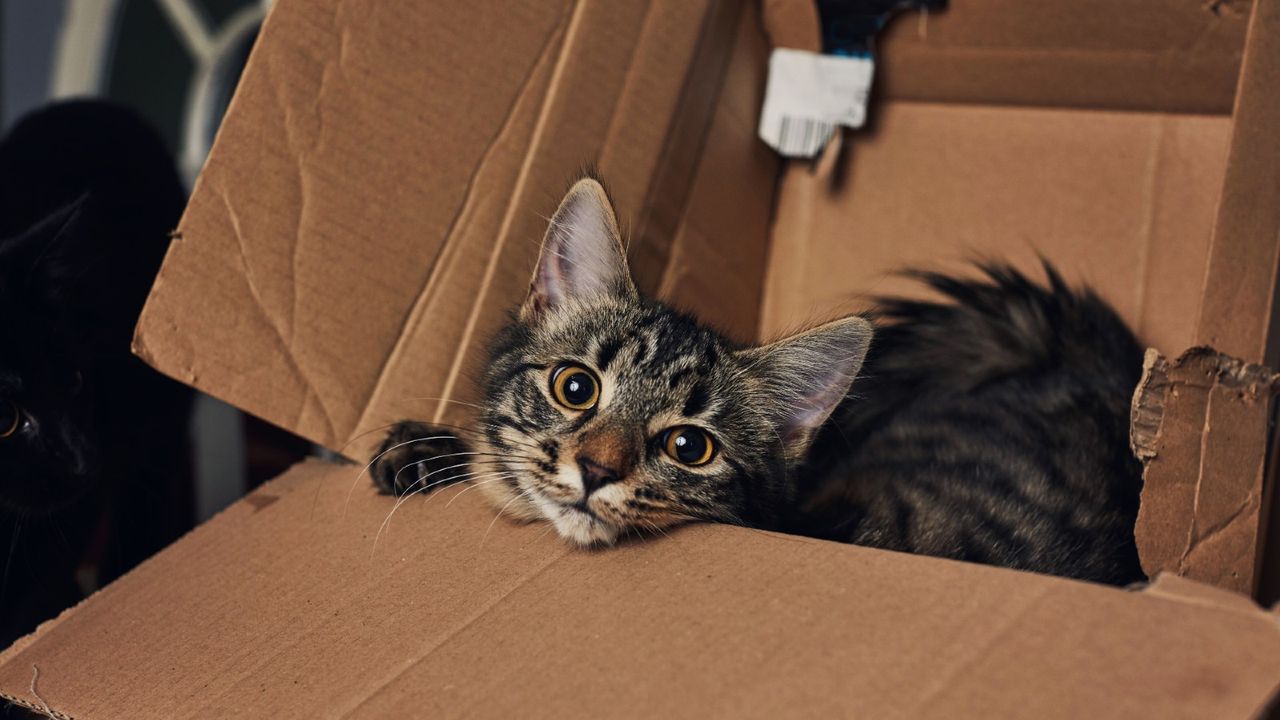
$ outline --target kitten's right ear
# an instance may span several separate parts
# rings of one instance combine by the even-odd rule
[[[531,282],[529,294],[520,311],[520,319],[533,321],[547,311],[572,302],[587,302],[609,294],[632,298],[636,292],[630,276],[614,210],[603,187],[595,179],[585,178],[575,183],[565,196],[550,223]]]
[[[762,404],[762,409],[774,422],[788,458],[796,461],[804,455],[818,430],[846,395],[864,360],[873,336],[873,327],[866,319],[855,316],[832,322],[764,346],[742,350],[739,354],[749,362],[750,371],[758,377],[769,394]]]

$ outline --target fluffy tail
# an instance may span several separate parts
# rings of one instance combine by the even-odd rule
[[[874,316],[883,327],[873,345],[868,371],[890,382],[911,385],[922,391],[967,392],[995,380],[1036,371],[1081,373],[1100,391],[1127,400],[1139,378],[1142,359],[1141,345],[1112,308],[1089,289],[1070,289],[1051,264],[1044,262],[1048,285],[1037,284],[1008,264],[979,263],[985,278],[970,281],[934,272],[916,271],[907,272],[943,295],[950,303],[883,298]]]

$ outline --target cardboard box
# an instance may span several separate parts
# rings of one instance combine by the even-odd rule
[[[1274,378],[1255,364],[1270,358],[1280,219],[1280,0],[1182,4],[1086,1],[1051,7],[997,0],[892,25],[885,38],[874,123],[817,164],[783,164],[754,136],[766,61],[772,45],[814,46],[813,10],[797,1],[390,3],[276,1],[138,328],[134,349],[158,369],[357,460],[366,458],[386,424],[405,417],[464,423],[485,338],[523,294],[548,214],[581,165],[592,162],[608,179],[631,239],[630,256],[641,288],[695,310],[739,339],[753,339],[859,308],[869,294],[916,291],[885,273],[918,262],[952,270],[972,254],[999,254],[1027,266],[1040,250],[1075,280],[1093,283],[1164,357],[1209,344],[1177,361],[1153,354],[1135,406],[1135,444],[1148,464],[1138,536],[1146,568],[1167,573],[1141,592],[727,527],[687,527],[661,540],[592,553],[567,548],[540,526],[512,526],[458,488],[392,510],[355,465],[307,463],[265,486],[129,575],[0,654],[0,695],[56,717],[312,717],[656,715],[922,717],[1256,717],[1280,689],[1280,623],[1234,590],[1256,591]]]

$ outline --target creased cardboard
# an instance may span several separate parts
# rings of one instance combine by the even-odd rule
[[[1091,283],[1166,357],[1211,339],[1220,351],[1252,363],[1273,338],[1277,254],[1274,45],[1280,2],[1035,6],[1001,1],[893,23],[880,42],[879,108],[867,132],[848,136],[816,165],[782,165],[754,136],[766,61],[773,42],[813,43],[811,17],[787,2],[551,2],[391,4],[362,0],[276,0],[136,333],[135,350],[156,368],[350,457],[366,458],[383,425],[405,417],[454,423],[465,416],[485,338],[524,292],[548,213],[579,168],[592,163],[611,182],[640,286],[710,319],[738,339],[755,339],[863,307],[871,295],[918,292],[891,271],[910,265],[956,270],[967,256],[1001,256],[1030,269],[1042,252],[1072,280]],[[604,552],[569,551],[539,526],[511,526],[462,489],[402,504],[374,494],[357,466],[310,463],[269,484],[136,571],[0,654],[0,694],[72,717],[315,717],[656,715],[930,717],[1252,717],[1276,697],[1280,649],[1276,618],[1245,599],[1188,579],[1162,577],[1146,592],[1128,592],[1033,575],[731,528],[700,526]],[[1269,395],[1216,353],[1151,367],[1133,424],[1149,487],[1138,532],[1145,565],[1231,588],[1251,587],[1263,509]]]
[[[688,527],[668,539],[597,552],[571,550],[536,526],[493,522],[493,512],[476,495],[456,489],[403,504],[381,531],[392,504],[357,479],[360,466],[311,462],[263,487],[133,573],[42,629],[41,640],[0,655],[0,686],[5,695],[76,718],[261,717],[759,717],[842,716],[887,718],[1096,717],[1229,718],[1255,714],[1280,682],[1280,622],[1244,598],[1191,583],[1160,581],[1148,592],[1132,592],[989,568],[723,527]],[[33,667],[38,669],[37,698],[29,689]]]
[[[376,3],[345,3],[335,16],[323,4],[286,5],[271,15],[181,224],[164,279],[157,284],[137,333],[136,352],[171,374],[334,449],[363,432],[438,406],[461,390],[464,401],[483,341],[523,291],[545,220],[566,181],[591,162],[609,179],[624,222],[646,218],[641,201],[662,196],[651,183],[682,113],[698,113],[677,101],[707,65],[693,60],[701,38],[735,32],[740,5],[698,2],[673,5],[522,4],[477,17],[470,7],[400,10]],[[186,300],[194,291],[227,311],[193,316]],[[379,70],[402,65],[404,56],[422,59],[404,74]],[[472,54],[486,58],[461,70],[453,58]],[[717,57],[709,73],[714,87],[725,62]],[[705,130],[709,105],[690,132]],[[717,315],[734,325],[731,305]],[[640,263],[642,286],[655,284]],[[663,175],[673,184],[688,168]],[[754,311],[736,324],[754,326]],[[327,307],[316,317],[299,308]],[[246,151],[262,141],[271,151]],[[408,29],[430,25],[426,37]]]
[[[1266,451],[1271,432],[1272,409],[1280,376],[1262,366],[1247,364],[1206,347],[1193,348],[1171,362],[1152,349],[1146,355],[1143,377],[1134,395],[1132,445],[1145,466],[1141,504],[1136,530],[1142,567],[1150,575],[1167,572],[1244,592],[1253,591],[1258,560]]]

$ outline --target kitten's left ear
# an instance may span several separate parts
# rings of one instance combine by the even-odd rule
[[[560,204],[544,238],[540,256],[531,282],[529,294],[520,311],[521,320],[531,321],[548,310],[557,308],[571,302],[587,302],[610,294],[628,297],[634,297],[636,292],[630,276],[614,210],[603,187],[595,179],[585,178],[574,184]]]
[[[857,316],[834,321],[765,346],[740,351],[739,355],[748,360],[752,372],[770,395],[762,409],[775,421],[788,459],[799,459],[808,448],[816,432],[846,395],[864,360],[873,336],[872,324]]]

